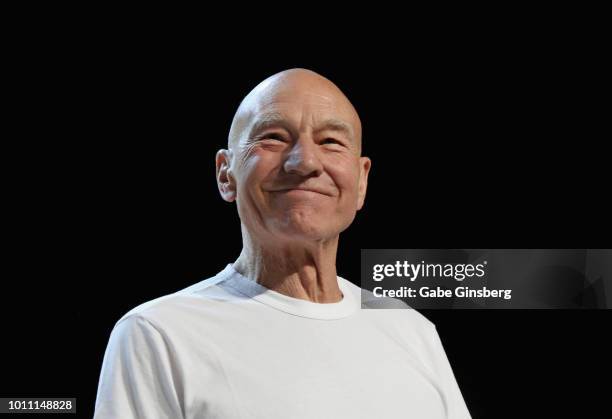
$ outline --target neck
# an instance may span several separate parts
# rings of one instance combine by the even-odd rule
[[[343,296],[338,284],[335,264],[338,242],[338,236],[328,240],[321,240],[309,242],[288,242],[266,240],[265,246],[262,241],[255,240],[243,227],[243,250],[234,264],[234,268],[244,276],[257,282],[267,288],[288,296],[319,303],[333,303],[341,301]],[[273,245],[267,244],[274,241]]]

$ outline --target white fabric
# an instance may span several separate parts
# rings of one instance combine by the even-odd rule
[[[361,309],[361,289],[343,278],[337,277],[344,298],[338,303],[322,304],[289,297],[266,288],[240,274],[229,264],[219,274],[180,291],[142,304],[124,315],[114,326],[104,357],[97,394],[95,419],[169,418],[176,419],[354,419],[365,418],[465,419],[470,417],[434,325],[414,309]]]

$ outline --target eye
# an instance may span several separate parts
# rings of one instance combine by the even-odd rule
[[[281,134],[277,133],[269,133],[261,136],[261,139],[266,140],[274,140],[283,142],[286,140],[285,139]]]
[[[320,143],[323,144],[332,144],[343,145],[343,143],[336,139],[331,137],[327,137]]]

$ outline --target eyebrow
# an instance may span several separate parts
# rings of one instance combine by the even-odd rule
[[[261,115],[253,122],[249,131],[248,138],[253,138],[258,133],[266,129],[276,127],[280,127],[285,129],[293,135],[296,135],[296,131],[293,127],[282,114],[275,112],[269,112]],[[349,124],[339,119],[332,118],[324,121],[314,130],[315,133],[327,130],[341,132],[347,135],[353,143],[355,140],[353,127]]]
[[[327,119],[314,131],[318,132],[327,130],[341,132],[347,135],[352,142],[356,141],[355,140],[353,128],[350,124],[338,119]]]
[[[266,129],[276,127],[281,127],[289,131],[292,135],[296,132],[291,125],[281,114],[276,112],[266,113],[259,116],[257,118],[252,124],[249,133],[248,138],[252,138],[258,133]]]

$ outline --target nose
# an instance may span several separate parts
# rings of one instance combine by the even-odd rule
[[[316,144],[305,136],[301,136],[293,145],[287,156],[283,166],[284,170],[289,174],[296,174],[305,177],[318,176],[322,174],[323,166],[318,155]]]

